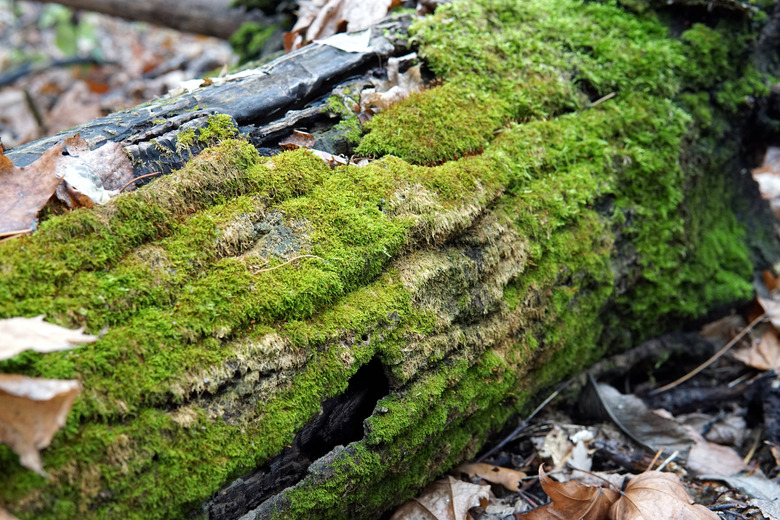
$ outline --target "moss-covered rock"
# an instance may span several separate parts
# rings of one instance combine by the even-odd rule
[[[80,380],[85,388],[63,429],[43,455],[49,481],[21,468],[14,453],[0,446],[0,503],[22,518],[180,518],[193,513],[232,479],[259,467],[290,444],[297,432],[321,412],[321,402],[343,393],[360,367],[380,362],[389,390],[365,421],[365,434],[312,466],[305,479],[263,504],[254,515],[296,518],[368,518],[408,497],[438,473],[476,453],[487,433],[500,427],[540,389],[598,358],[607,348],[625,346],[662,330],[670,319],[698,317],[713,307],[750,298],[753,257],[744,225],[736,219],[731,174],[751,97],[765,95],[765,80],[749,63],[753,21],[735,18],[713,27],[693,25],[678,38],[650,11],[637,16],[613,4],[564,0],[480,0],[447,4],[412,28],[422,58],[442,81],[374,118],[357,150],[380,158],[367,166],[330,168],[304,150],[286,152],[267,160],[241,139],[225,139],[190,162],[186,168],[95,210],[81,210],[44,222],[33,236],[0,243],[0,314],[4,317],[45,313],[52,322],[109,331],[97,342],[66,353],[24,354],[0,364],[0,371]]]

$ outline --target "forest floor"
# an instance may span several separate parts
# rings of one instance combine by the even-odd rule
[[[184,81],[219,73],[223,68],[235,64],[238,59],[228,42],[219,39],[185,33],[144,23],[132,22],[96,13],[75,13],[57,4],[0,0],[0,137],[5,148],[10,148],[57,132],[119,110],[132,107],[166,93]]]
[[[632,350],[603,361],[585,373],[559,386],[526,420],[516,424],[517,428],[487,442],[492,449],[473,462],[450,472],[457,478],[436,482],[427,492],[399,509],[392,518],[428,518],[460,520],[468,513],[478,520],[516,518],[548,501],[544,491],[558,498],[551,505],[531,513],[531,518],[554,518],[555,512],[598,519],[600,488],[614,489],[620,496],[631,496],[632,477],[661,469],[681,477],[690,496],[723,519],[780,518],[780,485],[780,359],[780,299],[777,279],[767,274],[757,287],[760,297],[751,308],[741,309],[695,332],[680,332],[649,341]],[[7,149],[164,94],[185,80],[213,74],[237,61],[227,42],[94,14],[76,14],[56,5],[0,0],[0,138]],[[779,197],[777,169],[771,156],[764,167],[754,172],[768,199]],[[614,497],[607,507],[615,518],[630,518]],[[658,389],[692,373],[709,360],[705,369],[662,392]],[[438,512],[436,503],[465,504],[462,512],[451,506]],[[669,511],[675,506],[655,497]],[[663,483],[644,486],[656,492]],[[537,474],[541,466],[551,479]],[[645,507],[635,495],[633,504]]]

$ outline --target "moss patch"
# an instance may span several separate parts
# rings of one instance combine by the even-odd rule
[[[97,342],[66,353],[24,354],[0,364],[0,371],[79,379],[86,389],[44,458],[51,482],[21,469],[14,455],[0,446],[0,501],[21,518],[181,518],[227,483],[277,454],[318,411],[321,401],[341,393],[360,366],[378,357],[393,388],[366,422],[366,436],[334,459],[338,470],[326,477],[315,472],[279,499],[278,516],[318,518],[368,517],[408,496],[433,476],[475,452],[489,430],[497,428],[539,388],[575,370],[620,342],[607,329],[618,316],[630,342],[654,333],[674,316],[689,317],[750,294],[751,262],[740,226],[729,210],[729,186],[720,172],[739,148],[727,118],[744,114],[747,97],[765,94],[764,82],[744,59],[750,28],[737,22],[712,28],[695,25],[676,40],[651,12],[636,17],[614,5],[554,0],[515,2],[482,0],[448,4],[412,28],[421,54],[443,83],[409,98],[373,119],[357,150],[382,157],[363,168],[348,166],[331,169],[303,149],[262,160],[249,143],[228,138],[236,128],[216,118],[210,132],[179,139],[223,139],[179,171],[93,211],[80,210],[45,222],[35,235],[0,244],[0,316],[45,314],[56,323],[109,332]],[[593,107],[590,103],[613,91],[616,97]]]

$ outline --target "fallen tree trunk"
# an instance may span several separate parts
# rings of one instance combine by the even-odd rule
[[[168,2],[164,0],[135,0],[131,2],[120,0],[51,0],[44,0],[76,9],[92,11],[134,21],[140,21],[168,27],[181,31],[229,39],[243,24],[254,23],[264,26],[271,26],[281,22],[281,18],[267,16],[259,9],[247,9],[242,6],[233,7],[233,0],[190,0],[175,2]]]
[[[97,342],[71,352],[28,355],[0,364],[0,370],[79,379],[85,388],[64,429],[43,454],[49,482],[20,468],[13,453],[0,451],[0,503],[21,518],[372,518],[405,499],[440,472],[469,457],[542,389],[612,349],[629,346],[674,324],[750,298],[752,270],[770,265],[780,256],[772,219],[743,168],[764,139],[776,139],[770,107],[761,69],[743,44],[755,28],[731,15],[716,29],[682,20],[687,30],[674,38],[652,13],[638,16],[615,6],[555,0],[536,0],[517,5],[485,0],[447,5],[413,30],[428,68],[445,81],[411,96],[369,121],[356,152],[382,157],[362,169],[351,164],[333,169],[303,149],[263,158],[254,147],[278,130],[311,122],[316,111],[306,106],[372,59],[321,48],[282,59],[250,81],[287,81],[273,76],[312,51],[361,63],[318,82],[323,72],[311,72],[312,83],[289,82],[286,93],[303,95],[279,125],[285,106],[264,101],[268,93],[227,84],[160,101],[84,127],[100,139],[124,140],[128,148],[154,140],[137,132],[145,119],[161,127],[195,109],[232,118],[246,139],[225,139],[197,155],[184,168],[101,207],[49,219],[33,236],[0,243],[0,312],[4,317],[45,313],[52,322],[109,331]],[[15,160],[29,160],[44,147],[40,142],[8,153]],[[334,111],[356,92],[344,88],[326,104]],[[344,109],[341,128],[360,128],[357,118]],[[100,130],[129,120],[129,134]],[[741,135],[749,125],[754,138],[747,149]],[[180,159],[186,146],[162,145]],[[206,117],[195,125],[202,136],[210,128]],[[320,119],[308,129],[326,134]]]

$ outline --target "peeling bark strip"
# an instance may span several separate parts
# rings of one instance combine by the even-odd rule
[[[240,79],[159,101],[85,125],[81,135],[94,145],[113,138],[130,147],[163,142],[169,132],[180,132],[160,147],[180,157],[210,131],[209,146],[179,170],[97,208],[50,218],[31,236],[0,243],[0,317],[46,315],[48,321],[107,334],[74,352],[24,356],[0,363],[0,372],[79,380],[84,389],[62,430],[42,455],[49,482],[25,471],[9,451],[0,447],[0,505],[22,519],[160,519],[377,518],[446,470],[471,457],[542,389],[600,357],[608,348],[625,348],[684,320],[751,297],[751,273],[780,259],[772,217],[749,176],[740,173],[764,142],[778,140],[777,104],[764,81],[777,62],[746,45],[759,29],[731,15],[711,28],[691,21],[718,16],[672,6],[663,18],[685,29],[677,38],[649,11],[639,17],[613,4],[567,0],[470,0],[445,5],[411,29],[427,68],[441,80],[363,123],[348,109],[334,129],[318,118],[320,100],[333,88],[329,108],[350,99],[344,82],[361,85],[377,54],[350,55],[328,48],[307,48]],[[303,148],[265,157],[255,147],[282,137],[292,125],[323,141],[339,131],[362,132],[356,152],[379,157],[365,166],[329,166]],[[18,148],[14,160],[34,156],[47,146],[41,142]],[[136,172],[161,169],[138,161]]]

